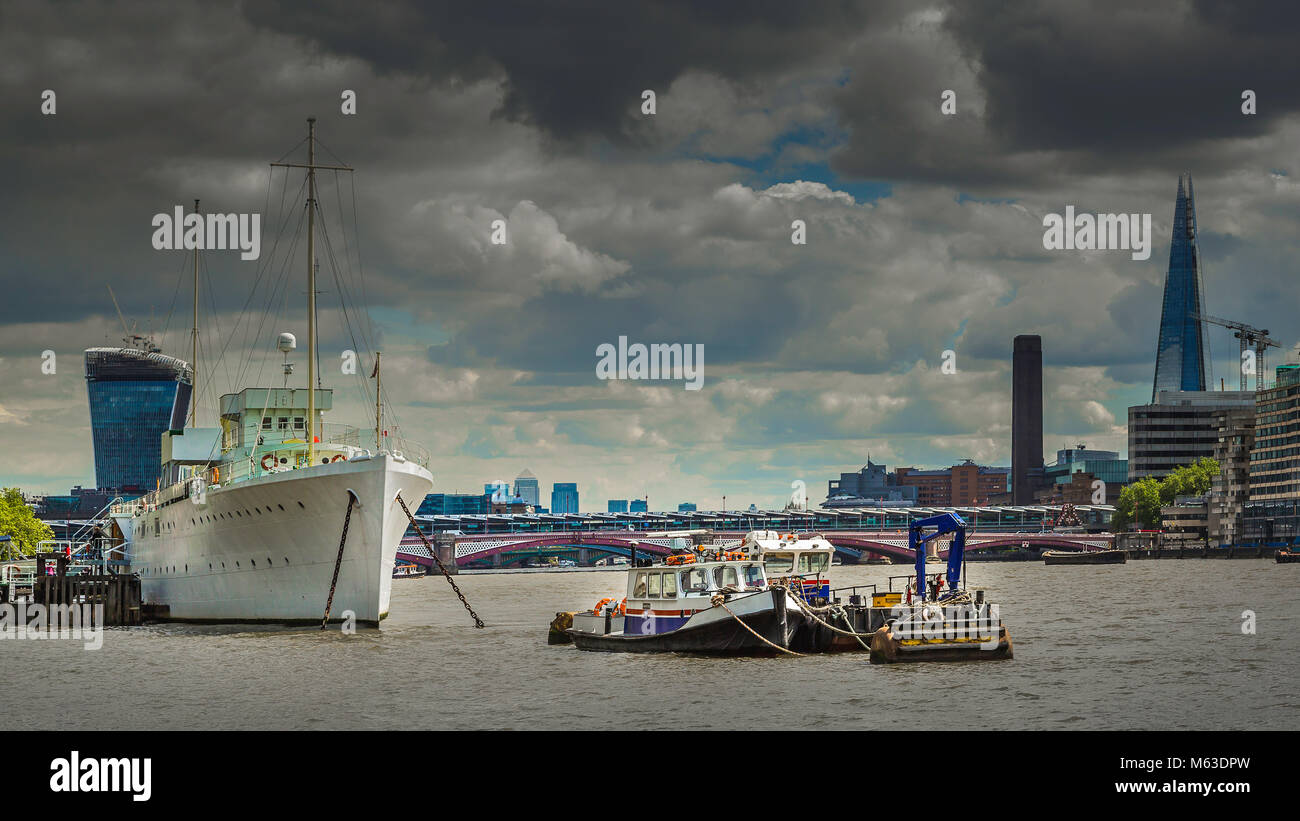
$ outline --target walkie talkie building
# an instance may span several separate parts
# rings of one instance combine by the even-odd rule
[[[92,432],[97,487],[125,490],[153,491],[161,474],[161,436],[165,431],[182,429],[187,415],[193,381],[192,368],[188,363],[156,352],[132,348],[92,348],[85,351],[85,364]]]
[[[1169,265],[1165,282],[1152,397],[1153,404],[1161,391],[1206,391],[1205,340],[1202,319],[1204,300],[1193,191],[1191,176],[1180,175],[1174,216]]]

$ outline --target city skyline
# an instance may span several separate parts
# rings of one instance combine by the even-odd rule
[[[123,9],[111,28],[93,4],[73,13],[16,3],[0,36],[1,141],[14,171],[4,190],[0,265],[0,485],[56,494],[95,480],[83,350],[117,343],[123,332],[107,284],[133,331],[156,330],[166,356],[189,356],[187,252],[152,249],[150,217],[200,198],[218,212],[265,212],[267,165],[299,140],[305,116],[318,116],[321,143],[354,167],[371,322],[381,343],[392,420],[431,452],[436,491],[471,489],[529,470],[578,483],[585,511],[649,495],[652,507],[784,506],[797,480],[812,488],[866,460],[921,467],[1011,464],[1011,339],[1024,333],[1043,337],[1043,450],[1068,442],[1127,453],[1126,408],[1149,400],[1179,174],[1195,178],[1204,311],[1265,328],[1290,347],[1300,328],[1289,307],[1300,202],[1293,148],[1300,133],[1300,92],[1291,86],[1286,20],[1266,25],[1244,11],[1172,4],[1121,17],[1082,10],[883,5],[867,10],[811,2],[796,12],[755,11],[753,24],[720,44],[706,12],[678,9],[672,38],[645,8],[620,21],[569,13],[560,44],[504,34],[485,12],[466,10],[455,19],[401,2],[409,40],[381,50],[363,20],[351,34],[303,18],[293,3],[220,10],[184,3]],[[239,372],[279,385],[278,331],[305,334],[305,316],[293,311],[256,339],[222,339],[242,311],[257,265],[229,252],[205,253],[199,424],[214,424],[216,394],[240,390]],[[1043,217],[1065,211],[1153,215],[1150,259],[1106,251],[1051,251],[1043,246]],[[599,379],[597,348],[620,340],[704,346],[703,386]],[[331,283],[321,285],[321,361],[333,368],[349,344]],[[1207,389],[1237,380],[1236,344],[1226,329],[1207,328]],[[340,391],[327,421],[365,425],[374,399]],[[621,49],[604,47],[615,24],[646,35]],[[546,54],[587,53],[581,73]],[[488,236],[498,218],[512,239],[496,251]],[[149,42],[105,33],[158,27]],[[58,92],[57,113],[41,114],[43,90]],[[342,90],[356,91],[357,114],[340,112]],[[806,221],[807,244],[791,244],[792,221]],[[657,92],[657,112],[641,114],[643,90]],[[1242,113],[1245,89],[1257,96],[1258,114]],[[55,351],[57,370],[42,372],[43,351]],[[945,90],[955,92],[955,114],[941,110]],[[527,6],[496,9],[528,21]]]

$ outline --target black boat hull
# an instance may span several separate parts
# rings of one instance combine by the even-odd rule
[[[1076,553],[1048,551],[1043,553],[1043,560],[1045,565],[1090,565],[1113,564],[1125,564],[1127,557],[1126,550],[1103,550],[1087,552],[1081,551]]]

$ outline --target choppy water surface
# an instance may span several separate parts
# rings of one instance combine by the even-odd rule
[[[94,729],[746,729],[757,728],[1300,729],[1295,683],[1300,677],[1300,565],[1277,565],[1270,560],[1158,560],[1116,566],[1046,567],[1038,563],[971,564],[969,580],[1000,604],[1015,645],[1014,661],[871,666],[863,655],[726,659],[670,655],[599,654],[546,644],[547,625],[557,610],[583,609],[621,588],[621,571],[459,576],[457,582],[489,626],[477,631],[442,577],[395,581],[391,616],[383,628],[349,635],[308,629],[164,626],[107,630],[102,650],[86,652],[79,641],[0,641],[0,729],[75,728]],[[903,567],[834,567],[833,584],[880,583]],[[1242,635],[1242,613],[1256,612],[1257,635]]]

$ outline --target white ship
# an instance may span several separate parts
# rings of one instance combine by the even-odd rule
[[[219,428],[196,427],[194,411],[188,428],[163,433],[161,486],[156,492],[114,507],[111,514],[120,531],[131,572],[140,574],[142,601],[170,620],[209,622],[321,622],[328,609],[330,620],[376,626],[388,613],[397,546],[410,523],[401,503],[413,512],[433,486],[427,456],[417,445],[390,446],[383,430],[379,387],[376,383],[376,423],[373,432],[321,423],[320,414],[332,407],[332,390],[288,387],[289,353],[297,345],[291,334],[281,334],[280,348],[286,356],[284,388],[249,388],[220,397]],[[315,170],[348,168],[315,165],[314,121],[309,121],[307,165],[279,164],[307,170],[308,385],[316,385]],[[196,297],[194,335],[197,356],[198,314]],[[195,290],[197,295],[198,265],[196,251]],[[379,378],[378,353],[373,377]]]

